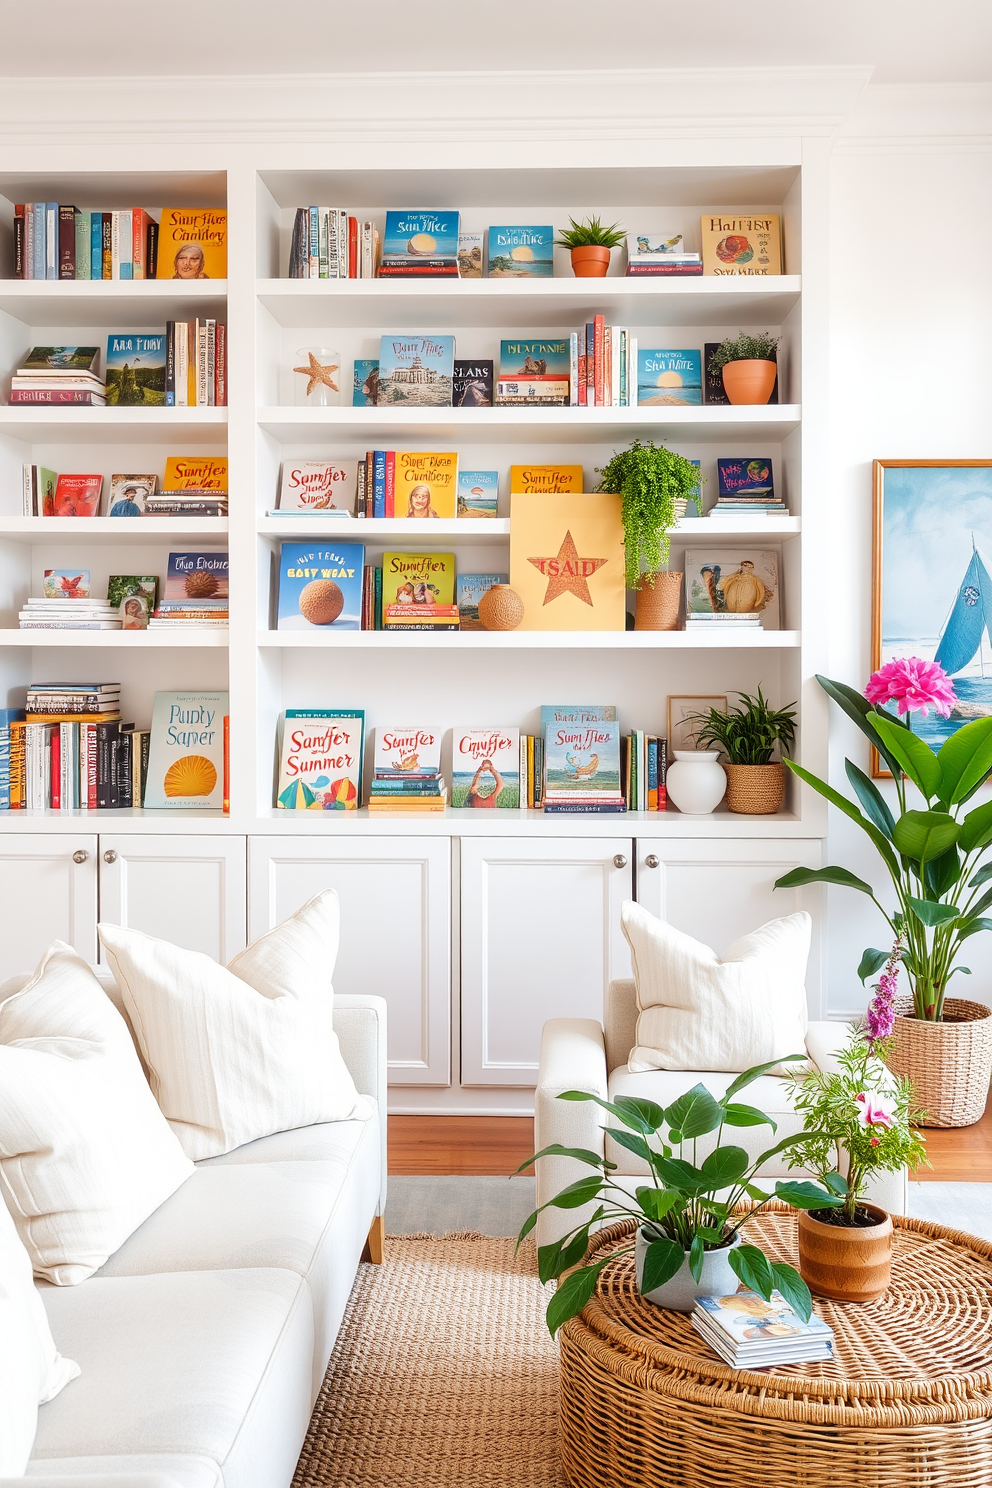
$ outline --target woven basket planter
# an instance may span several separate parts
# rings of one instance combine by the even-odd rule
[[[992,1012],[987,1006],[967,1000],[947,998],[944,1003],[943,1021],[932,1023],[912,1016],[912,1000],[901,1000],[895,1022],[893,1044],[885,1062],[895,1074],[907,1077],[913,1082],[915,1103],[925,1114],[919,1124],[926,1128],[964,1127],[978,1122],[985,1110],[992,1073]]]
[[[636,592],[635,630],[669,631],[677,629],[683,573],[662,571],[655,574],[641,576]]]
[[[773,814],[781,808],[785,792],[785,772],[782,763],[775,762],[763,765],[736,765],[724,762],[723,767],[727,777],[726,804],[730,811],[742,814]]]

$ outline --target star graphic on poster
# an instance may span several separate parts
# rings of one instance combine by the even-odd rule
[[[338,387],[331,374],[339,369],[337,364],[322,365],[312,352],[308,354],[309,366],[294,367],[293,372],[305,375],[309,378],[306,394],[309,397],[318,385],[322,383],[327,385],[332,391],[338,391]]]
[[[565,593],[571,593],[592,608],[593,604],[587,580],[609,560],[604,558],[580,557],[570,531],[567,531],[556,556],[532,557],[527,560],[549,580],[543,604],[547,605]]]

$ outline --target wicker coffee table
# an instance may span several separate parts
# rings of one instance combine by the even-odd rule
[[[772,1488],[793,1484],[818,1488],[990,1488],[992,1479],[992,1245],[941,1226],[911,1219],[895,1219],[893,1283],[886,1296],[867,1306],[814,1299],[816,1310],[835,1330],[834,1360],[757,1372],[730,1369],[709,1351],[685,1315],[645,1303],[636,1290],[632,1255],[604,1267],[594,1299],[561,1330],[561,1451],[564,1470],[573,1488]],[[758,1215],[745,1233],[775,1259],[797,1264],[796,1216],[789,1211]],[[631,1242],[632,1224],[604,1229],[594,1245],[597,1256]]]

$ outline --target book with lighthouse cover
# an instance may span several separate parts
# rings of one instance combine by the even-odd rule
[[[284,716],[279,779],[275,804],[282,809],[339,810],[357,810],[361,797],[364,721],[363,710],[287,709]]]
[[[146,808],[221,808],[223,804],[224,757],[224,718],[229,712],[228,692],[198,692],[156,692],[154,704],[147,778],[143,803]]]

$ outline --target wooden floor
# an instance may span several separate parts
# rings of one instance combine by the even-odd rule
[[[395,1115],[389,1118],[389,1172],[396,1174],[419,1175],[509,1175],[534,1151],[533,1122],[530,1118],[506,1117],[430,1117]],[[920,1180],[992,1182],[992,1103],[980,1122],[967,1128],[925,1131],[932,1168],[921,1168],[911,1176]]]

